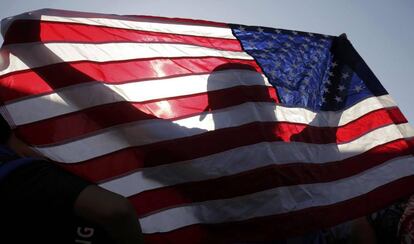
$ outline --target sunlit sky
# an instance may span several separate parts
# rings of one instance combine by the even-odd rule
[[[207,0],[149,0],[145,1],[121,0],[70,0],[0,0],[0,19],[25,12],[42,8],[52,8],[92,12],[119,14],[152,15],[158,16],[200,19],[239,24],[256,25],[334,35],[345,33],[358,51],[397,103],[412,125],[414,125],[414,93],[414,83],[412,79],[414,68],[414,0],[400,0],[396,1],[384,0],[348,0],[344,1],[326,0]],[[0,37],[0,42],[4,41]]]

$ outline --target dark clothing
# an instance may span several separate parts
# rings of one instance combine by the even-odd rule
[[[102,229],[74,215],[74,204],[79,195],[90,183],[77,176],[65,171],[54,163],[34,158],[22,158],[4,145],[10,136],[10,128],[6,121],[0,115],[0,243],[51,243],[55,244],[74,243],[109,243],[110,239]],[[89,236],[91,228],[95,233]]]
[[[36,160],[32,158],[21,158],[7,147],[3,145],[0,145],[0,183],[9,174],[21,166],[28,164],[34,161]]]
[[[34,159],[30,158],[20,158],[18,155],[5,145],[10,136],[11,132],[10,128],[8,124],[4,119],[3,116],[0,116],[0,183],[6,176],[19,167],[34,161]],[[13,163],[7,163],[11,161]]]
[[[0,144],[5,144],[9,137],[10,137],[11,131],[9,124],[6,121],[3,117],[4,116],[0,116]]]
[[[2,168],[20,162],[24,162],[6,175],[0,183],[0,243],[22,243],[28,239],[33,243],[65,243],[65,239],[72,244],[74,240],[69,241],[67,236],[73,236],[73,232],[75,221],[73,213],[74,204],[81,191],[90,183],[70,173],[65,171],[53,163],[42,160],[26,159],[20,159],[2,164]]]

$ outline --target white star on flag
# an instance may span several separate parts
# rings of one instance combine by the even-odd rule
[[[346,72],[345,71],[342,75],[342,79],[347,79],[349,76],[350,75]]]
[[[280,66],[281,68],[282,63],[280,61],[276,61],[275,63],[275,67],[279,68]]]
[[[328,85],[331,85],[332,84],[330,80],[328,79],[322,82],[326,84]]]
[[[356,85],[354,88],[354,90],[358,93],[362,91],[363,89],[361,85]]]
[[[342,102],[342,98],[338,96],[335,96],[335,100],[339,103],[340,102]]]
[[[343,91],[345,90],[345,86],[344,85],[340,85],[338,88],[338,90],[342,92]]]

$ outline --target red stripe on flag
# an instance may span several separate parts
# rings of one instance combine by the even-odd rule
[[[97,43],[122,42],[160,43],[177,43],[195,45],[223,50],[236,51],[242,51],[239,41],[235,39],[229,39],[173,34],[147,31],[135,30],[111,27],[95,26],[75,23],[55,22],[32,20],[15,20],[9,28],[4,39],[4,45],[33,42],[74,42]]]
[[[73,164],[65,164],[64,167],[73,172],[95,182],[115,177],[145,167],[149,167],[197,158],[243,146],[262,142],[285,141],[294,141],[307,142],[308,136],[298,136],[305,128],[307,133],[313,133],[319,140],[314,138],[310,139],[312,143],[336,143],[335,135],[341,133],[350,133],[346,126],[339,128],[339,132],[334,129],[329,128],[325,131],[321,128],[289,123],[261,122],[257,122],[241,126],[213,131],[195,136],[166,141],[147,145],[124,149],[99,157],[79,163]],[[359,119],[363,120],[367,116],[374,116],[375,120],[377,124],[369,123],[369,126],[375,126],[377,127],[362,128],[358,131],[351,133],[355,138],[348,137],[354,139],[360,136],[368,130],[371,130],[388,124],[405,122],[405,118],[396,118],[394,122],[387,116],[377,116],[384,113],[383,109],[377,112],[371,113]],[[325,134],[329,139],[320,137],[320,133]],[[236,139],[233,135],[244,135]],[[355,121],[351,126],[357,126]],[[96,170],[100,168],[109,170]],[[315,128],[314,132],[310,131]]]
[[[79,84],[98,81],[113,84],[127,83],[127,82],[175,77],[180,76],[202,74],[207,74],[213,72],[216,68],[225,64],[241,65],[246,64],[261,73],[261,70],[255,61],[247,60],[238,60],[214,57],[194,58],[185,58],[170,58],[172,59],[161,58],[106,62],[103,63],[87,61],[60,64],[56,64],[15,73],[5,75],[0,78],[0,99],[4,102],[9,102],[15,99],[24,98],[28,96],[50,93],[57,89]],[[162,67],[161,73],[154,67]]]
[[[411,154],[409,146],[403,138],[389,143],[378,146],[364,153],[345,160],[321,164],[297,163],[292,163],[281,165],[272,165],[229,176],[208,180],[187,183],[146,191],[130,197],[129,198],[134,205],[138,214],[142,216],[158,210],[191,203],[212,200],[228,198],[249,194],[278,187],[334,181],[343,178],[349,177],[381,164],[394,158]],[[414,142],[414,138],[410,140]]]
[[[243,221],[223,223],[219,224],[199,224],[188,226],[175,230],[169,232],[149,234],[144,235],[146,242],[151,243],[226,243],[238,241],[267,241],[281,239],[294,236],[302,235],[310,231],[315,231],[342,223],[343,222],[360,217],[367,213],[374,212],[391,204],[397,199],[409,196],[406,189],[410,189],[414,183],[414,176],[409,176],[397,180],[379,187],[372,191],[360,196],[345,201],[330,205],[315,207],[283,214],[256,218]]]

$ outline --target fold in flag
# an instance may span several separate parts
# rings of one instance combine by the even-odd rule
[[[41,153],[70,171],[129,198],[137,211],[146,243],[207,243],[272,240],[302,234],[369,214],[413,193],[414,189],[414,133],[395,103],[346,38],[263,27],[217,23],[206,21],[140,16],[123,16],[44,9],[6,19],[1,23],[4,40],[0,73],[0,98],[2,102],[2,113],[19,137]]]

